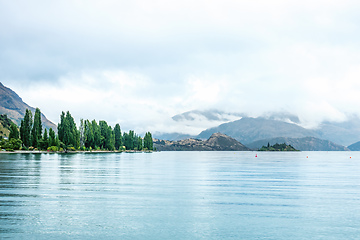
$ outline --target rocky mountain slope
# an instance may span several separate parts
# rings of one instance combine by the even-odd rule
[[[265,139],[256,141],[252,143],[247,144],[246,146],[250,148],[255,150],[259,149],[263,146],[267,146],[269,142],[271,146],[272,145],[276,143],[284,143],[288,145],[290,145],[299,150],[304,151],[349,151],[349,149],[343,146],[339,145],[327,140],[320,139],[313,137],[296,138],[278,137],[279,138]]]
[[[176,141],[158,140],[154,140],[154,146],[157,150],[162,151],[247,151],[251,150],[236,140],[224,134],[218,133],[213,133],[207,140],[191,139]]]
[[[25,114],[26,109],[30,109],[34,116],[35,110],[35,108],[30,106],[24,102],[23,101],[14,91],[9,88],[5,87],[0,81],[0,114],[6,114],[13,122],[19,126],[20,126],[22,120]],[[51,128],[56,131],[57,127],[57,126],[46,118],[44,114],[43,113],[41,117],[43,126],[47,128]]]

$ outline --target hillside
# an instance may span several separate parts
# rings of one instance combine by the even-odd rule
[[[342,145],[347,146],[351,144],[360,140],[360,120],[358,117],[352,116],[350,117],[349,117],[347,121],[341,122],[324,122],[321,124],[319,126],[316,130],[319,134],[321,139],[327,139],[331,141]]]
[[[247,151],[251,150],[236,140],[230,137],[220,133],[214,133],[205,141],[197,139],[189,139],[177,141],[158,140],[154,140],[154,148],[160,151]]]
[[[192,138],[196,137],[188,134],[174,133],[160,133],[156,132],[153,134],[153,138],[164,140],[174,141],[183,140],[191,138]]]
[[[268,143],[272,145],[276,144],[277,143],[284,143],[288,145],[290,145],[299,150],[304,151],[348,151],[349,149],[343,146],[334,143],[330,141],[316,138],[313,137],[295,138],[277,137],[279,138],[265,139],[256,141],[252,143],[247,144],[246,146],[252,149],[259,149],[263,146],[267,146]]]
[[[360,141],[358,142],[357,142],[348,146],[347,148],[351,150],[352,151],[360,151]]]
[[[11,123],[12,121],[6,116],[8,115],[0,115],[0,136],[4,137],[8,137],[9,136]]]
[[[26,109],[30,109],[34,115],[36,109],[23,102],[23,101],[14,91],[9,88],[5,87],[0,81],[0,114],[6,114],[13,122],[19,126],[20,126],[22,120],[25,114]],[[41,118],[43,126],[47,128],[53,128],[56,132],[57,126],[46,118],[44,114],[42,114]]]
[[[311,136],[318,137],[319,135],[318,133],[312,130],[306,129],[298,125],[281,121],[262,118],[253,118],[243,117],[242,119],[235,121],[227,123],[222,124],[217,127],[211,128],[200,133],[197,137],[201,139],[206,139],[212,134],[216,132],[220,132],[229,136],[245,144],[264,139],[269,139],[279,137],[284,137],[299,138]]]

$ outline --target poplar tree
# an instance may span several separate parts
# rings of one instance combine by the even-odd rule
[[[65,114],[63,110],[60,116],[60,124],[59,122],[57,129],[58,127],[58,136],[60,141],[63,141],[64,137],[65,127]]]
[[[101,134],[101,141],[102,141],[101,146],[103,149],[112,150],[110,151],[114,150],[114,143],[115,141],[113,132],[111,126],[108,126],[107,122],[105,121],[99,121],[100,130]]]
[[[144,137],[144,148],[148,149],[149,150],[153,150],[153,141],[152,136],[150,132],[147,132]]]
[[[54,130],[51,128],[49,130],[49,146],[54,146],[58,145],[56,143],[56,139]]]
[[[31,133],[31,139],[32,145],[34,148],[38,148],[39,146],[39,141],[41,140],[42,134],[42,129],[41,116],[41,112],[39,108],[36,108],[34,117],[34,121]]]
[[[77,130],[75,122],[69,111],[67,111],[66,116],[64,112],[63,111],[60,117],[60,122],[58,125],[58,132],[59,140],[67,147],[73,147],[77,149],[79,148],[80,140],[80,135],[78,130]]]
[[[143,150],[143,139],[139,136],[138,135],[137,142],[137,150],[139,150],[139,151]]]
[[[46,150],[49,146],[49,140],[48,136],[47,129],[45,128],[43,136],[41,140],[40,141],[40,145],[41,149]]]
[[[26,109],[25,115],[23,120],[21,120],[20,133],[20,137],[23,144],[27,149],[31,144],[31,138],[32,120],[32,114],[30,110],[28,109]]]
[[[84,144],[86,148],[90,148],[90,147],[94,148],[94,135],[92,127],[92,123],[88,120],[86,120],[84,124]]]
[[[118,149],[122,146],[122,142],[121,129],[119,124],[116,124],[114,128],[114,136],[115,144],[114,142],[115,148],[116,150],[120,150]]]
[[[92,148],[95,148],[100,147],[101,141],[101,133],[100,128],[96,121],[97,120],[93,120],[92,122],[92,126],[94,137],[94,147]]]

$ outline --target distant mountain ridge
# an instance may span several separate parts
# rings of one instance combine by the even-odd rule
[[[284,143],[288,145],[290,145],[297,149],[301,151],[349,151],[350,149],[327,140],[320,139],[313,137],[296,138],[278,137],[279,138],[265,139],[256,141],[252,143],[247,144],[246,146],[250,148],[255,150],[259,149],[263,146],[267,146],[268,142],[271,145],[278,143]]]
[[[162,151],[249,151],[250,149],[234,139],[221,133],[213,133],[207,140],[193,139],[188,139],[177,141],[158,140],[154,140],[154,146],[157,150]]]
[[[349,149],[352,151],[360,151],[360,141],[358,142],[357,142],[348,146],[348,150]]]
[[[295,124],[284,122],[277,120],[266,119],[261,117],[257,118],[244,117],[239,120],[227,123],[222,124],[217,127],[208,129],[200,133],[197,137],[201,139],[205,139],[215,132],[220,132],[236,139],[244,144],[250,143],[258,140],[267,139],[278,137],[286,137],[299,138],[311,136],[315,137],[319,137],[319,134],[315,131],[307,129]]]
[[[5,87],[0,81],[0,114],[6,114],[13,122],[19,126],[20,126],[22,120],[25,114],[26,109],[30,109],[34,116],[35,108],[30,106],[24,102],[23,101],[14,91],[9,88]],[[42,114],[41,118],[43,126],[47,128],[51,128],[55,131],[57,130],[57,126],[46,118],[44,114]]]
[[[346,146],[348,146],[360,140],[360,120],[358,117],[354,116],[350,116],[347,121],[341,122],[331,122],[327,121],[320,124],[315,130],[320,136],[320,138],[329,140],[336,143]]]

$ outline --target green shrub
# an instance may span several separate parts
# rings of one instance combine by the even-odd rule
[[[48,147],[47,150],[50,151],[54,152],[58,151],[58,148],[55,146],[50,146],[52,147]]]

